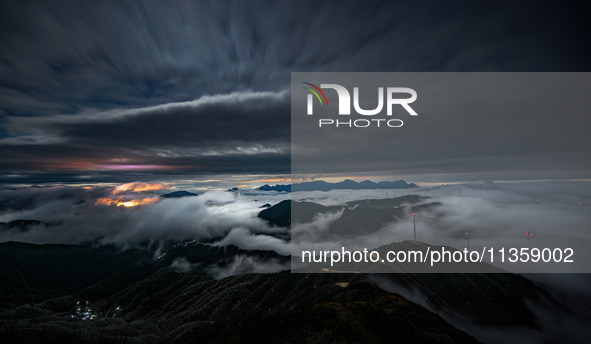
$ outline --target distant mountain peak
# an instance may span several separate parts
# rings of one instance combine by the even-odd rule
[[[308,182],[298,183],[291,185],[288,184],[284,185],[279,184],[277,185],[271,186],[267,184],[257,188],[257,190],[264,191],[290,192],[293,191],[326,191],[340,189],[352,189],[356,190],[363,189],[407,189],[417,187],[417,185],[413,183],[410,184],[403,180],[374,182],[370,180],[366,180],[359,182],[349,179],[345,179],[341,182],[331,183],[320,180]]]
[[[198,194],[186,191],[175,191],[173,192],[161,195],[160,197],[165,198],[178,198],[190,196],[197,196]]]
[[[289,184],[284,184],[286,185],[280,184],[279,184],[272,186],[266,184],[258,188],[257,189],[257,190],[264,191],[268,191],[287,192],[291,192],[291,185]]]
[[[366,180],[359,182],[349,179],[342,180],[344,181],[334,183],[330,183],[323,181],[316,181],[299,183],[293,185],[293,191],[326,191],[340,189],[351,189],[355,190],[362,189],[407,189],[417,187],[417,185],[413,183],[408,183],[403,180],[374,182],[370,180]]]

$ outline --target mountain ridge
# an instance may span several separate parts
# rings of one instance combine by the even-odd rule
[[[406,189],[418,187],[415,183],[410,183],[410,184],[403,180],[374,182],[369,180],[358,182],[350,179],[346,179],[340,182],[332,183],[324,181],[316,181],[291,184],[278,184],[273,186],[266,184],[256,189],[262,191],[292,192],[301,191],[319,191],[342,190],[350,189],[352,190],[375,189]]]

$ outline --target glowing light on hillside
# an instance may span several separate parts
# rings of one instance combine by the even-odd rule
[[[113,195],[124,193],[151,191],[161,190],[169,187],[169,185],[157,184],[152,184],[140,182],[135,182],[131,183],[128,183],[120,185],[114,188],[112,192]]]
[[[107,206],[113,204],[117,202],[117,199],[107,198],[100,198],[95,201],[95,205],[105,205]]]
[[[158,202],[160,197],[151,197],[149,198],[141,198],[128,200],[113,198],[100,198],[95,201],[95,205],[102,205],[106,206],[115,205],[119,207],[135,207]]]
[[[144,205],[152,203],[158,202],[159,198],[157,197],[154,197],[150,198],[136,199],[119,203],[118,206],[128,207],[132,207]]]

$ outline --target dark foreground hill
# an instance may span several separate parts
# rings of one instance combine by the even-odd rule
[[[332,211],[337,211],[342,207],[338,206],[324,206],[313,202],[285,200],[261,211],[258,215],[261,219],[265,220],[270,224],[275,226],[286,227],[291,225],[292,221],[295,223],[303,223],[312,221],[315,215]]]
[[[275,226],[284,227],[290,226],[292,222],[297,223],[305,223],[313,221],[317,215],[334,212],[343,211],[342,215],[331,226],[331,233],[349,233],[373,231],[388,223],[410,215],[411,211],[419,212],[423,210],[441,205],[437,202],[418,204],[429,199],[418,195],[406,195],[395,198],[377,199],[369,199],[347,202],[342,205],[327,206],[307,201],[284,200],[259,212],[258,217]]]
[[[138,280],[145,278],[159,268],[169,267],[198,274],[205,274],[225,268],[238,257],[248,257],[257,261],[270,261],[285,262],[290,259],[272,251],[244,250],[232,245],[221,247],[202,244],[194,242],[170,243],[158,249],[157,254],[150,247],[134,248],[124,250],[108,245],[97,246],[88,244],[78,245],[49,244],[41,245],[16,242],[0,243],[0,308],[31,302],[39,303],[49,298],[65,295],[76,294],[87,297],[97,297],[110,294]]]
[[[212,278],[211,272],[232,264],[234,257],[248,256],[259,262],[286,260],[271,252],[242,250],[233,246],[221,247],[185,242],[158,248],[157,255],[146,249],[120,251],[110,247],[94,247],[86,245],[34,245],[18,243],[0,243],[0,256],[3,257],[0,312],[0,343],[53,343],[58,342],[107,343],[277,342],[354,342],[385,343],[396,337],[398,342],[475,342],[472,338],[447,323],[440,315],[454,324],[470,323],[490,327],[539,329],[536,312],[546,308],[560,317],[565,311],[546,290],[522,276],[511,274],[452,274],[341,274],[337,273],[311,274],[292,273],[248,274],[220,279]],[[179,265],[187,267],[191,274],[175,272]],[[409,302],[404,296],[418,303]]]
[[[453,327],[440,317],[398,295],[386,292],[374,285],[337,274],[307,275],[285,273],[260,275],[245,275],[213,280],[196,275],[180,274],[167,270],[160,270],[143,280],[135,283],[110,297],[84,305],[84,310],[97,317],[92,320],[81,320],[76,312],[57,311],[54,304],[69,304],[75,309],[74,297],[33,305],[25,305],[0,313],[0,342],[54,343],[58,342],[81,343],[226,343],[232,342],[249,343],[269,342],[286,343],[383,343],[389,342],[440,343],[477,343],[476,339]],[[351,280],[349,285],[336,285],[344,280]]]

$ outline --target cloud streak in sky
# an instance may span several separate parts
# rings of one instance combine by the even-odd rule
[[[288,173],[289,149],[289,113],[287,93],[255,92],[243,92],[225,95],[205,96],[195,101],[128,110],[112,110],[106,113],[86,113],[45,117],[12,117],[6,120],[8,132],[19,136],[0,139],[0,150],[3,154],[3,171],[8,174],[15,171],[19,173],[47,174],[79,171],[86,174],[115,172],[125,178],[125,172],[150,172],[157,175],[180,173],[186,175],[193,173]]]

